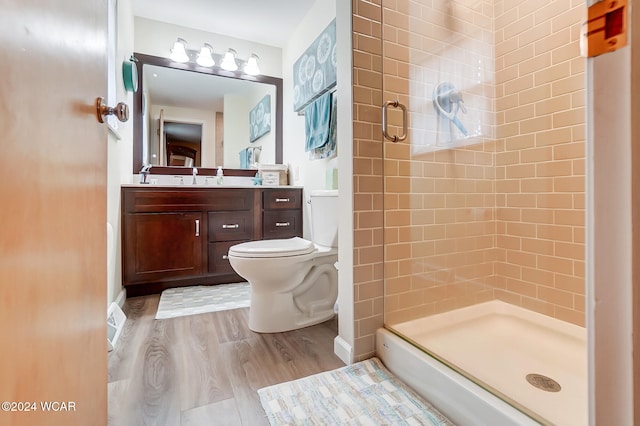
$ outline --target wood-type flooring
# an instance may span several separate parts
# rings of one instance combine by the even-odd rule
[[[237,425],[256,426],[269,424],[260,403],[257,390],[263,387],[342,367],[343,363],[333,352],[333,340],[337,333],[336,319],[315,326],[284,333],[264,334],[254,333],[248,329],[248,308],[239,309],[160,320],[154,319],[159,300],[159,295],[128,298],[123,307],[127,320],[114,350],[109,353],[108,370],[109,426],[171,425]]]

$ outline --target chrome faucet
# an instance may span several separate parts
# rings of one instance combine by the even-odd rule
[[[140,184],[147,184],[147,175],[149,174],[152,167],[152,165],[150,164],[146,164],[141,168],[140,173],[141,177],[140,178]]]
[[[192,169],[192,173],[193,177],[192,184],[195,185],[197,184],[196,176],[198,173],[197,167],[193,167]]]

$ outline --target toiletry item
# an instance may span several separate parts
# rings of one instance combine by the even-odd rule
[[[253,184],[254,186],[258,186],[262,185],[262,179],[259,174],[260,173],[256,173],[255,177],[252,178]]]
[[[218,166],[216,175],[217,179],[216,180],[218,185],[222,185],[223,183],[224,178],[222,166]]]

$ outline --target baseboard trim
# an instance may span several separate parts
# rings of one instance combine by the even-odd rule
[[[339,336],[334,338],[334,352],[346,365],[350,365],[354,362],[353,357],[353,351],[352,347],[349,343]]]
[[[114,301],[120,308],[122,308],[126,299],[126,289],[122,288],[120,292]]]

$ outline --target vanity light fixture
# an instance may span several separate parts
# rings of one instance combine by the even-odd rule
[[[187,42],[181,38],[177,38],[177,39],[173,46],[171,50],[170,59],[176,62],[183,63],[188,62],[189,58],[186,51]]]
[[[260,74],[260,70],[258,65],[258,61],[259,57],[256,54],[252,53],[244,67],[244,72],[249,75],[255,76]]]
[[[213,48],[209,43],[204,43],[204,44],[199,53],[196,61],[198,65],[205,67],[211,67],[215,65],[215,62],[212,56],[213,52]]]
[[[212,67],[216,66],[227,71],[234,72],[241,69],[244,74],[252,76],[260,75],[260,69],[258,64],[259,56],[253,52],[247,60],[238,59],[236,50],[230,47],[224,55],[215,53],[211,44],[205,42],[200,50],[194,50],[188,49],[188,45],[185,39],[178,37],[171,50],[169,57],[173,62],[184,63],[195,61],[200,67]]]
[[[225,53],[224,58],[220,66],[225,70],[230,71],[236,71],[238,68],[238,66],[235,59],[236,59],[237,52],[233,49],[229,48],[227,52]]]

